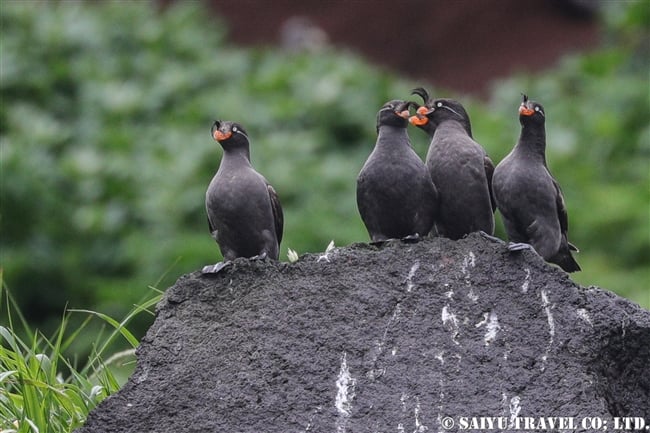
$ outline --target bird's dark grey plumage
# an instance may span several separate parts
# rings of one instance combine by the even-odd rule
[[[212,128],[212,136],[222,147],[224,152],[218,171],[212,179],[206,192],[206,208],[210,232],[220,247],[224,260],[229,261],[239,257],[267,257],[275,260],[279,259],[279,248],[283,231],[283,212],[276,192],[266,179],[253,168],[250,162],[249,138],[241,125],[228,121],[216,121]],[[212,271],[218,271],[220,266]]]
[[[439,196],[439,205],[436,226],[439,235],[453,239],[459,239],[470,233],[480,231],[492,236],[494,229],[494,211],[496,207],[491,196],[491,179],[494,167],[484,148],[473,139],[469,117],[463,106],[453,99],[432,99],[424,88],[420,88],[413,91],[424,99],[425,104],[418,108],[417,115],[410,117],[410,122],[422,129],[432,138],[426,158],[426,164]]]
[[[493,179],[493,190],[499,211],[501,212],[508,237],[514,244],[509,248],[518,249],[517,245],[528,244],[534,248],[536,252],[546,260],[558,265],[568,272],[580,271],[580,267],[571,255],[571,250],[578,251],[567,239],[568,219],[566,207],[560,187],[548,169],[545,156],[546,139],[545,134],[545,114],[543,106],[529,99],[525,96],[519,110],[519,117],[521,125],[521,132],[517,143],[511,152],[496,167]]]
[[[433,227],[437,205],[437,193],[424,164],[412,148],[410,140],[407,134],[409,102],[394,100],[385,104],[378,113],[377,118],[378,137],[374,148],[357,177],[357,203],[359,212],[373,242],[378,242],[393,238],[405,238],[415,236],[426,236]]]

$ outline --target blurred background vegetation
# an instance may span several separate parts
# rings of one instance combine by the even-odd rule
[[[285,234],[280,258],[285,261],[288,247],[300,253],[322,251],[332,238],[338,246],[368,240],[355,205],[355,178],[375,142],[375,115],[385,100],[409,97],[411,88],[425,84],[433,94],[461,99],[470,113],[475,137],[497,163],[510,151],[519,133],[517,110],[522,90],[547,108],[548,164],[564,190],[569,212],[571,241],[582,249],[577,258],[584,271],[570,277],[579,284],[605,287],[650,309],[650,125],[649,56],[650,1],[634,2],[607,2],[602,18],[604,43],[597,51],[566,57],[553,68],[536,75],[518,75],[496,83],[484,101],[457,94],[429,83],[415,82],[372,65],[349,52],[328,47],[317,53],[285,51],[279,48],[241,48],[229,43],[226,24],[208,16],[199,2],[177,2],[162,10],[148,2],[3,2],[0,8],[0,107],[1,173],[0,258],[6,284],[30,322],[44,330],[55,327],[65,306],[95,310],[119,318],[151,293],[150,285],[165,289],[181,275],[220,259],[218,248],[209,235],[204,210],[204,192],[220,161],[221,150],[208,133],[215,118],[241,121],[251,135],[253,163],[277,189],[285,211]],[[409,132],[417,152],[424,157],[428,143],[425,135],[414,129]],[[132,330],[140,336],[153,318],[144,315]],[[505,237],[500,222],[496,234]]]

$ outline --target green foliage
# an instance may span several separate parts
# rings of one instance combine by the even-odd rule
[[[132,370],[135,348],[138,342],[125,327],[128,322],[141,312],[155,305],[160,300],[160,295],[156,295],[134,310],[120,323],[109,317],[90,312],[83,324],[73,332],[69,331],[69,313],[65,314],[52,338],[46,338],[41,332],[31,331],[7,292],[2,303],[8,318],[8,327],[0,326],[0,432],[33,432],[48,433],[71,432],[83,424],[89,412],[107,396],[118,390]],[[93,315],[97,315],[115,329],[106,336],[99,335],[94,344],[94,350],[83,367],[79,368],[64,354],[84,332]],[[107,348],[120,334],[131,345],[131,349],[116,353],[104,362],[103,358]],[[15,314],[24,327],[18,331],[19,325],[12,319]],[[0,286],[0,297],[4,296]]]
[[[301,253],[320,250],[333,238],[339,246],[368,239],[355,207],[355,177],[375,142],[375,118],[378,108],[389,99],[406,98],[416,84],[374,68],[353,55],[335,50],[296,54],[274,49],[239,49],[226,43],[223,23],[208,16],[196,2],[178,2],[161,12],[148,2],[51,2],[45,3],[5,2],[0,10],[2,66],[0,70],[1,208],[1,259],[7,280],[32,321],[61,310],[67,301],[118,317],[142,296],[148,284],[167,271],[159,286],[166,287],[179,275],[220,259],[217,247],[208,234],[203,195],[222,154],[207,132],[215,118],[236,120],[245,125],[251,138],[253,163],[278,190],[285,212],[285,232],[281,258],[286,260],[288,247]],[[640,6],[631,3],[630,9],[616,8],[608,25],[608,46],[595,53],[567,58],[551,71],[532,77],[517,77],[498,84],[488,104],[457,97],[467,104],[476,136],[497,163],[510,149],[518,136],[517,107],[521,90],[544,104],[548,114],[549,164],[565,191],[569,211],[571,240],[582,249],[578,259],[585,272],[574,276],[579,283],[606,286],[649,307],[648,163],[650,135],[648,99],[648,55],[641,42],[648,33],[643,18],[630,18]],[[425,155],[427,143],[423,133],[410,131],[417,153]],[[429,86],[434,94],[451,96]]]

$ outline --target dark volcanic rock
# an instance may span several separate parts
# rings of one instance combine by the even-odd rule
[[[158,316],[138,350],[138,368],[124,388],[94,409],[80,433],[143,432],[439,432],[446,417],[453,417],[456,432],[462,417],[499,417],[506,426],[517,417],[574,417],[575,431],[590,431],[581,427],[584,417],[610,419],[616,416],[650,417],[650,313],[630,302],[600,289],[579,287],[562,271],[547,264],[531,252],[508,253],[503,246],[473,235],[458,242],[440,238],[409,244],[396,241],[379,248],[362,244],[332,250],[326,255],[307,255],[295,264],[240,260],[219,275],[205,276],[195,273],[180,278],[159,305]]]

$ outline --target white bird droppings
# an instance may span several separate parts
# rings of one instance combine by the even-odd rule
[[[528,290],[530,285],[530,270],[529,268],[525,268],[525,272],[526,274],[523,282],[521,286],[521,289],[522,293],[527,293]]]
[[[415,261],[415,262],[410,269],[408,274],[407,277],[407,292],[411,292],[414,286],[412,280],[415,274],[419,268],[420,267],[420,263],[419,261]]]
[[[492,311],[489,313],[483,313],[483,320],[473,325],[477,328],[486,325],[486,332],[484,336],[484,340],[486,347],[493,341],[494,341],[498,332],[501,328],[500,323],[499,325],[497,314]]]
[[[486,328],[486,332],[484,338],[485,345],[488,346],[491,342],[495,340],[498,332],[501,328],[498,321],[498,318],[495,312],[491,311],[489,317]]]
[[[347,419],[350,417],[352,409],[352,402],[355,396],[356,379],[351,376],[347,363],[347,356],[346,352],[343,352],[339,374],[336,382],[337,392],[335,402],[335,406],[339,414],[336,425],[337,427],[337,433],[345,433],[346,429]]]
[[[420,417],[421,409],[420,402],[418,397],[416,397],[416,405],[414,409],[415,425],[416,429],[415,429],[414,433],[420,433],[425,431],[429,428],[421,422]]]
[[[470,251],[465,259],[466,261],[466,265],[468,265],[473,268],[474,266],[475,268],[475,256],[473,252],[471,251]]]
[[[446,305],[442,310],[441,316],[443,324],[452,334],[452,340],[455,344],[459,344],[456,338],[459,333],[459,327],[457,318],[454,313],[450,312],[449,305]]]
[[[518,417],[521,410],[520,401],[521,401],[519,397],[515,396],[510,399],[509,409],[510,413],[510,418],[509,427],[513,427],[514,425],[515,419]]]
[[[551,344],[555,334],[555,325],[553,316],[551,312],[551,306],[549,301],[547,292],[545,290],[541,290],[541,296],[543,304],[544,309],[546,313],[549,327],[549,332],[551,336]]]
[[[576,310],[576,313],[579,318],[590,325],[592,327],[593,327],[593,323],[586,309],[581,308]]]
[[[402,411],[405,412],[407,408],[406,407],[406,401],[407,401],[409,397],[408,394],[407,394],[403,392],[401,395],[400,400],[402,408]]]
[[[541,358],[543,362],[542,367],[542,372],[545,368],[545,364],[548,358],[548,355],[554,342],[555,329],[555,325],[553,316],[551,310],[552,306],[549,301],[547,292],[545,290],[541,290],[540,295],[542,299],[542,305],[544,309],[546,314],[549,327],[549,331],[550,337],[545,353]]]
[[[475,266],[475,257],[474,252],[470,251],[467,256],[464,256],[462,265],[461,266],[461,272],[463,275],[468,286],[470,283],[470,275],[469,268],[474,268]]]
[[[449,311],[449,305],[446,305],[442,310],[441,316],[443,324],[443,325],[448,326],[453,326],[453,327],[457,326],[457,320],[455,315]]]

